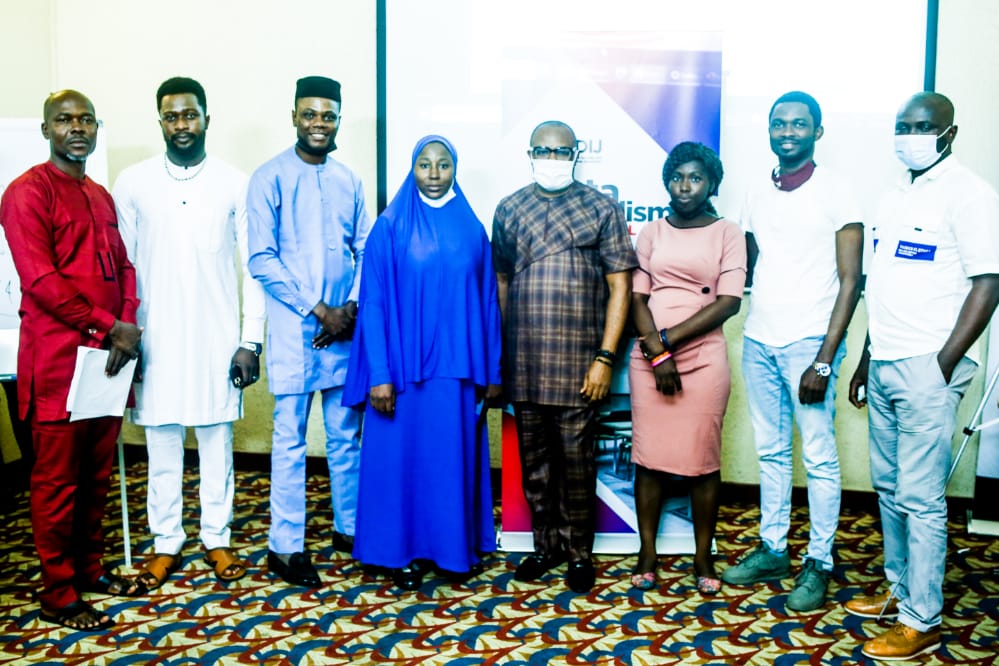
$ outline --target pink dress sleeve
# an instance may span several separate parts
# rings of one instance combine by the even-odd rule
[[[747,269],[747,259],[745,235],[739,226],[727,220],[723,220],[723,244],[722,253],[717,291],[717,295],[727,295],[742,298],[744,289]]]
[[[633,280],[632,289],[633,293],[649,295],[652,289],[652,280],[649,270],[655,232],[656,222],[646,224],[639,234],[636,246],[636,252],[639,266],[633,270]]]

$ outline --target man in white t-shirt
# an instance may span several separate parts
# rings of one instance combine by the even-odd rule
[[[978,355],[974,344],[987,325],[999,299],[999,196],[989,184],[962,165],[950,152],[957,133],[952,102],[938,93],[922,92],[906,101],[897,114],[895,127],[896,153],[909,170],[882,199],[871,229],[874,246],[866,291],[870,342],[850,383],[850,400],[859,409],[866,401],[859,388],[866,386],[869,421],[872,485],[878,493],[884,539],[886,576],[895,593],[856,597],[845,604],[847,612],[859,616],[898,615],[898,621],[891,629],[865,643],[862,653],[874,659],[902,660],[939,647],[947,535],[946,487],[957,408],[977,369]]]
[[[155,552],[144,564],[139,579],[150,589],[158,588],[181,563],[186,536],[183,524],[183,443],[187,427],[195,428],[200,464],[200,535],[206,561],[220,581],[233,581],[246,574],[246,566],[229,546],[235,484],[232,457],[233,421],[242,416],[242,389],[257,381],[264,326],[264,297],[261,285],[251,278],[247,269],[246,176],[230,165],[206,154],[205,141],[209,121],[204,88],[195,80],[178,76],[162,83],[157,92],[158,113],[166,151],[122,171],[113,189],[121,236],[136,269],[139,298],[138,322],[143,328],[142,382],[136,385],[136,403],[131,420],[145,428],[149,465],[148,514]],[[242,327],[235,255],[238,250],[242,278]]]
[[[823,136],[821,108],[811,95],[796,91],[778,97],[769,114],[770,144],[779,161],[769,180],[749,193],[740,219],[748,239],[752,291],[746,323],[742,365],[761,476],[761,545],[721,575],[727,583],[744,585],[787,577],[791,573],[786,541],[790,523],[792,475],[792,421],[798,423],[806,472],[811,527],[807,552],[785,607],[805,612],[823,606],[833,564],[832,546],[838,524],[841,490],[840,471],[833,424],[836,380],[845,351],[845,333],[859,298],[863,227],[860,213],[848,184],[824,167],[817,167],[813,159],[815,142]]]

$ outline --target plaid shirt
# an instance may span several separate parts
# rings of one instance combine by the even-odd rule
[[[538,195],[532,183],[500,201],[494,217],[492,241],[495,270],[510,279],[505,326],[504,387],[511,400],[563,406],[578,406],[582,400],[579,394],[586,373],[603,338],[608,289],[605,275],[634,269],[638,264],[622,213],[615,201],[594,189],[577,182],[563,195],[552,199]]]

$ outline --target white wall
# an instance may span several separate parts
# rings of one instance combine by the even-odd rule
[[[155,90],[169,76],[184,75],[198,79],[206,88],[212,121],[208,136],[209,150],[248,172],[295,141],[290,115],[297,77],[319,73],[338,79],[343,87],[343,118],[336,156],[361,174],[371,198],[375,193],[375,20],[373,3],[338,0],[323,2],[283,2],[216,0],[210,2],[166,4],[149,0],[102,0],[86,3],[69,0],[52,0],[52,88],[74,87],[90,95],[110,136],[110,164],[112,181],[121,168],[162,150],[162,138],[157,122]]]
[[[53,7],[50,0],[27,2],[16,0],[0,0],[0,79],[3,83],[3,93],[0,97],[0,116],[9,117],[41,117],[42,102],[50,91],[51,69],[51,27]]]
[[[999,189],[999,128],[996,121],[996,102],[999,98],[999,77],[996,73],[999,68],[999,4],[992,0],[940,0],[940,9],[936,90],[948,96],[954,102],[959,133],[954,145],[954,152],[964,163]]]
[[[341,0],[268,2],[264,0],[161,3],[148,0],[97,0],[85,3],[72,0],[0,0],[0,62],[4,92],[0,99],[0,117],[40,117],[42,102],[49,92],[64,88],[75,88],[90,96],[103,123],[112,183],[123,168],[164,149],[158,124],[154,92],[164,79],[178,75],[195,77],[205,86],[211,118],[207,150],[248,172],[296,140],[291,121],[295,81],[303,75],[322,74],[338,79],[343,87],[343,119],[334,156],[356,170],[363,180],[369,204],[374,211],[376,178],[375,3]],[[236,449],[267,452],[270,446],[273,401],[262,382],[246,391],[246,418],[236,424]],[[322,427],[314,420],[310,440],[310,453],[321,453]],[[141,429],[127,426],[123,435],[128,442],[143,441]]]

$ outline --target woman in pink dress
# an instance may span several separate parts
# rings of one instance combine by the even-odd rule
[[[636,247],[640,265],[634,272],[632,315],[639,337],[631,355],[629,372],[633,418],[633,460],[636,466],[635,495],[641,545],[631,582],[637,589],[652,589],[656,580],[656,541],[665,484],[683,484],[691,494],[695,539],[694,571],[698,589],[704,594],[715,594],[721,588],[710,553],[718,509],[722,420],[730,391],[730,375],[722,323],[739,311],[746,275],[746,239],[738,225],[719,217],[710,201],[724,176],[718,154],[702,144],[685,142],[676,146],[664,164],[663,179],[670,196],[669,216],[648,224],[640,233]]]

